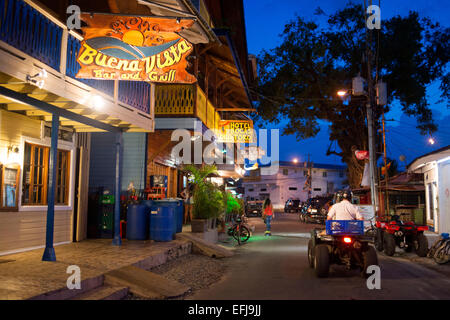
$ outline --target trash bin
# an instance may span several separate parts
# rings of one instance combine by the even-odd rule
[[[148,240],[148,231],[149,219],[148,210],[146,206],[141,204],[129,204],[127,211],[127,220],[126,235],[128,240]]]
[[[182,232],[183,221],[184,215],[184,201],[183,199],[175,198],[170,198],[172,199],[168,199],[168,200],[177,202],[176,215],[176,233],[178,233]]]
[[[149,227],[150,239],[157,241],[165,242],[173,240],[176,232],[177,214],[177,209],[179,202],[172,200],[154,200],[152,206],[151,206]]]

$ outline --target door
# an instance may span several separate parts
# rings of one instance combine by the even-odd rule
[[[90,140],[90,133],[77,133],[77,154],[75,182],[74,218],[73,229],[73,241],[76,242],[83,240],[87,238],[88,204],[89,171]]]

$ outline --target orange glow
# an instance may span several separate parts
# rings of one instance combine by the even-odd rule
[[[346,95],[348,93],[346,91],[342,90],[341,90],[337,92],[338,96],[342,97]]]
[[[352,241],[352,239],[348,237],[344,237],[344,239],[343,239],[345,243],[351,243]]]

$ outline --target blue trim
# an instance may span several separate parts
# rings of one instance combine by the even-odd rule
[[[23,1],[19,0],[0,0],[0,40],[4,41],[10,45],[41,61],[56,70],[60,72],[60,59],[62,35],[62,29],[35,9]]]
[[[122,150],[122,133],[116,133],[116,159],[115,182],[115,195],[114,218],[114,238],[112,243],[117,246],[121,246],[122,242],[120,235],[120,198],[121,182]]]
[[[47,204],[48,202],[47,213],[46,238],[46,248],[44,252],[42,260],[45,261],[56,261],[56,256],[54,250],[53,244],[54,236],[54,218],[55,196],[55,191],[57,171],[57,159],[58,143],[59,121],[59,116],[56,114],[52,114],[52,124],[51,145],[49,157],[49,166],[48,170],[49,174],[48,187]]]

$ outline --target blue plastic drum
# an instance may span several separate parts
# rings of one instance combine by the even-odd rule
[[[173,240],[176,232],[177,214],[178,201],[170,200],[155,200],[151,206],[150,215],[150,239],[157,241],[163,242],[167,242]]]
[[[169,200],[177,201],[176,220],[176,233],[181,233],[182,231],[183,222],[184,214],[184,201],[183,199],[179,199],[175,198],[177,199],[171,199]]]
[[[136,204],[130,204],[127,209],[127,226],[126,235],[128,240],[148,240],[148,228],[149,220],[148,209],[144,205]]]

